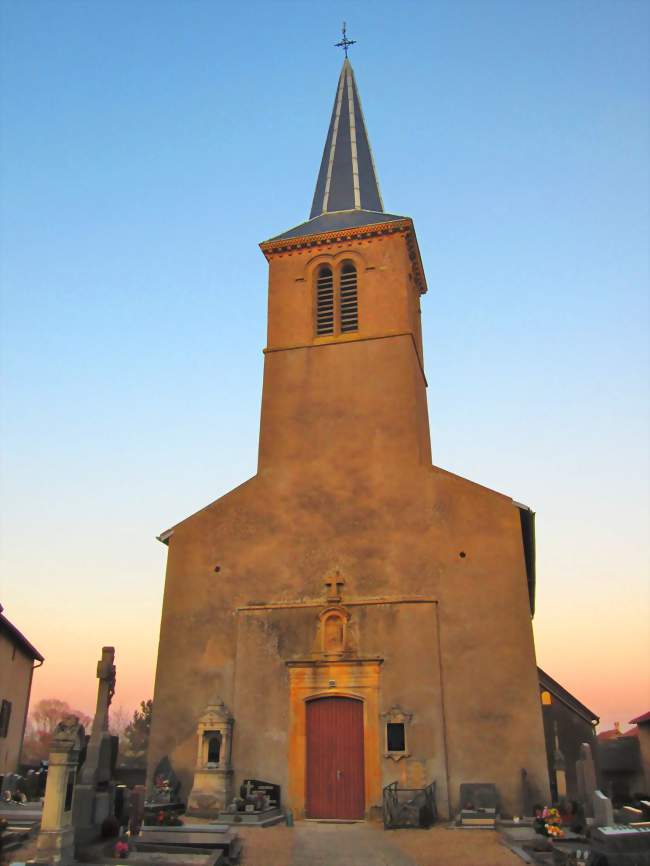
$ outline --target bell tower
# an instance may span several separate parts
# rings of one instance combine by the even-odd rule
[[[257,474],[160,534],[169,547],[149,754],[150,786],[163,760],[172,765],[192,803],[218,810],[234,791],[252,780],[270,780],[296,817],[356,819],[382,812],[382,790],[400,780],[406,787],[430,791],[434,780],[439,814],[451,818],[463,803],[459,786],[476,778],[497,786],[504,811],[522,815],[520,798],[522,767],[540,802],[548,800],[548,778],[531,621],[535,585],[533,512],[506,496],[432,465],[419,306],[427,287],[412,219],[384,210],[354,74],[347,56],[340,72],[309,219],[259,245],[269,264],[268,314]],[[228,708],[216,719],[206,718],[217,694]]]
[[[299,463],[303,471],[315,466],[371,468],[376,464],[431,464],[420,317],[420,297],[427,289],[412,219],[385,212],[352,66],[346,56],[341,69],[309,220],[259,245],[269,263],[268,335],[265,359],[258,471],[262,474]]]

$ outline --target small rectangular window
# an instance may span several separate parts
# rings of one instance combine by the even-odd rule
[[[387,723],[387,751],[392,752],[401,752],[405,751],[405,728],[404,723]]]
[[[8,733],[12,706],[11,702],[3,699],[0,708],[0,737],[7,737]]]

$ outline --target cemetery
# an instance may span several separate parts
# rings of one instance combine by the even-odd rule
[[[97,707],[89,737],[76,716],[64,717],[55,728],[47,764],[23,776],[13,773],[3,777],[0,807],[0,832],[4,862],[22,866],[70,866],[80,862],[100,865],[124,858],[136,863],[176,866],[225,866],[259,861],[246,859],[242,831],[262,835],[275,848],[274,828],[281,831],[280,844],[291,849],[291,835],[299,839],[304,828],[297,829],[292,814],[283,804],[281,785],[250,777],[234,790],[231,745],[235,720],[222,700],[211,702],[197,721],[197,759],[193,785],[187,802],[182,799],[180,783],[169,760],[160,761],[148,785],[121,786],[115,779],[115,753],[108,730],[110,706],[116,687],[115,650],[105,646],[97,666]],[[445,840],[440,831],[452,831],[451,842],[462,833],[478,843],[475,833],[492,835],[521,862],[543,866],[650,866],[650,798],[643,794],[615,808],[611,800],[600,788],[599,769],[590,745],[583,742],[574,769],[578,792],[575,799],[566,799],[562,778],[555,782],[561,797],[553,804],[536,803],[526,770],[520,771],[520,815],[505,813],[497,785],[489,782],[462,782],[458,793],[459,811],[449,820],[440,817],[436,808],[435,783],[424,789],[407,789],[391,783],[385,790],[381,823],[400,847],[400,833],[410,845],[410,834],[433,834],[436,848],[444,858]],[[23,850],[34,851],[30,859],[16,859]]]

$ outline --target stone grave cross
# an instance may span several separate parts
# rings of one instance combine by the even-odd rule
[[[81,771],[80,782],[76,787],[73,808],[73,820],[77,842],[91,840],[98,832],[102,822],[113,810],[113,790],[110,785],[111,773],[111,737],[108,731],[108,714],[109,706],[115,691],[116,671],[114,663],[115,651],[113,647],[102,647],[102,656],[97,666],[98,689],[97,706],[84,764]]]

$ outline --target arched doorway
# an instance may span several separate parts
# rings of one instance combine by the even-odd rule
[[[364,784],[364,730],[362,701],[352,698],[332,696],[312,699],[306,703],[307,725],[306,798],[306,813],[309,818],[332,818],[359,819],[364,817],[365,807]]]

